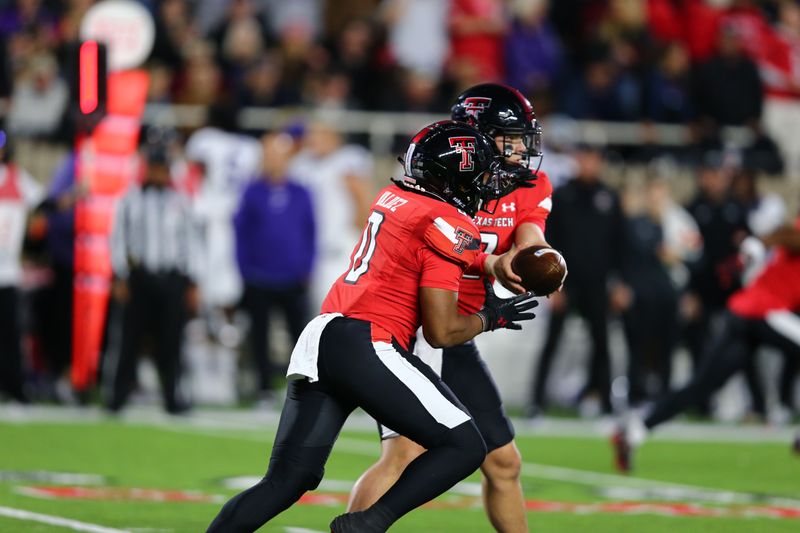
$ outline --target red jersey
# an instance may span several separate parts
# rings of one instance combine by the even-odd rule
[[[322,305],[322,313],[338,312],[346,316],[371,322],[373,340],[391,342],[391,336],[406,349],[420,324],[419,287],[439,288],[457,292],[463,271],[474,262],[480,252],[479,232],[471,220],[450,204],[391,185],[381,191],[372,206],[367,224],[351,255],[349,269],[334,283]]]
[[[499,255],[509,250],[514,243],[516,227],[525,222],[536,224],[544,233],[546,221],[551,209],[552,186],[545,172],[539,172],[535,188],[519,188],[498,201],[494,213],[479,212],[473,220],[480,231],[483,250],[487,253]],[[482,280],[478,276],[464,275],[459,290],[459,308],[462,313],[471,314],[479,310],[483,305],[485,294]]]
[[[778,249],[776,254],[760,274],[755,278],[751,284],[733,294],[728,301],[728,308],[739,316],[754,319],[763,319],[770,311],[786,310],[795,311],[800,309],[800,254],[790,254],[786,249]],[[795,220],[795,226],[800,230],[800,216]]]

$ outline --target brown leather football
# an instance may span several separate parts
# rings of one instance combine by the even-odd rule
[[[546,296],[557,290],[563,283],[567,274],[567,267],[564,258],[557,250],[543,246],[531,246],[521,250],[515,255],[511,265],[513,271],[522,278],[521,284],[528,290],[539,296]]]

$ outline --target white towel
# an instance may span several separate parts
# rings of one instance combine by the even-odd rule
[[[421,326],[417,331],[416,337],[417,337],[414,349],[414,354],[418,356],[422,361],[432,368],[437,375],[441,377],[443,360],[443,350],[439,348],[435,348],[430,345],[424,337]]]
[[[319,354],[320,337],[324,329],[330,321],[337,317],[344,316],[340,313],[326,313],[318,316],[311,320],[306,326],[300,336],[292,352],[286,376],[290,380],[308,378],[310,382],[315,382],[319,380],[317,363]]]

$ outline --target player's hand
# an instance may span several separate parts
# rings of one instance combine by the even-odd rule
[[[188,311],[192,316],[196,316],[200,308],[200,295],[198,287],[192,282],[187,288],[185,297],[186,305]]]
[[[112,295],[115,300],[121,304],[126,304],[130,299],[130,290],[127,281],[123,279],[118,279],[113,282],[112,288]]]
[[[501,285],[510,291],[516,294],[521,294],[525,292],[525,288],[521,284],[521,277],[516,274],[511,267],[513,258],[519,250],[515,248],[513,248],[503,254],[498,256],[490,255],[487,259],[485,267],[487,275],[495,277]]]
[[[630,309],[635,296],[631,288],[627,285],[621,282],[613,285],[609,292],[609,299],[612,310],[618,313],[622,313]]]
[[[480,317],[483,324],[483,331],[491,331],[502,328],[519,330],[523,328],[515,322],[534,319],[536,314],[529,311],[539,305],[533,294],[528,292],[507,299],[503,299],[496,296],[490,282],[484,278],[486,297],[483,308],[476,314]]]

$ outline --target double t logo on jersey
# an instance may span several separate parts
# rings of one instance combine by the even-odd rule
[[[455,244],[453,248],[453,251],[461,255],[465,249],[469,249],[469,245],[470,245],[473,239],[472,235],[468,232],[460,227],[457,227],[455,231]]]
[[[461,161],[459,167],[459,171],[470,171],[474,170],[474,162],[471,154],[475,152],[475,137],[467,136],[461,137],[450,137],[449,142],[450,146],[456,149],[456,152],[461,154]]]

